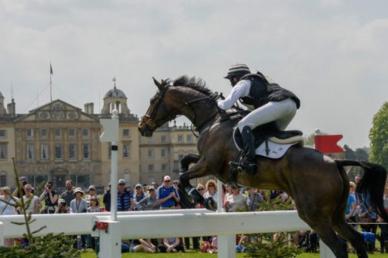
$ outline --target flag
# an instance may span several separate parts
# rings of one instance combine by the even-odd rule
[[[50,64],[50,75],[53,75],[53,71],[51,63]]]
[[[343,138],[343,136],[341,135],[317,135],[314,137],[315,145],[315,149],[323,153],[338,153],[343,152],[343,151],[342,147],[338,146],[337,144],[339,140]]]

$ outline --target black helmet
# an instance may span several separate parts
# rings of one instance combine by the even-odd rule
[[[233,77],[237,77],[239,78],[247,74],[251,73],[249,67],[245,64],[237,64],[230,67],[227,74],[224,78],[229,79],[230,79]]]

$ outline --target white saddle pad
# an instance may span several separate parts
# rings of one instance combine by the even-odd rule
[[[267,151],[267,147],[265,142],[264,142],[257,148],[255,152],[256,154],[257,155],[272,159],[278,159],[283,157],[290,147],[296,144],[297,143],[285,144],[280,144],[272,142],[273,141],[268,140],[268,154]]]

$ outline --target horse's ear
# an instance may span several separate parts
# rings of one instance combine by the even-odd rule
[[[162,83],[155,79],[155,77],[152,77],[155,85],[157,86],[160,91],[163,91],[164,87],[164,85]]]

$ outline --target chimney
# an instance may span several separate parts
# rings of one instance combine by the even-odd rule
[[[84,105],[84,109],[85,113],[90,114],[94,114],[94,103],[90,102],[91,103],[85,103]]]
[[[16,104],[13,98],[12,97],[11,103],[7,104],[7,108],[8,114],[12,116],[12,117],[16,116]]]

